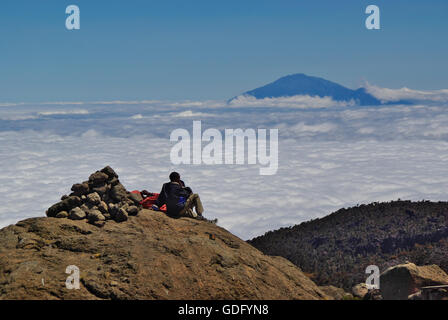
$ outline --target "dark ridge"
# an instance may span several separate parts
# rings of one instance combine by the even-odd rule
[[[291,227],[268,232],[264,235],[247,241],[267,255],[278,255],[286,258],[298,266],[320,285],[332,284],[348,290],[353,286],[366,280],[365,268],[369,265],[377,265],[382,273],[388,267],[408,261],[419,265],[436,264],[448,272],[448,202],[435,202],[425,201],[415,202],[399,200],[385,203],[375,203],[339,210],[323,218],[313,220]]]

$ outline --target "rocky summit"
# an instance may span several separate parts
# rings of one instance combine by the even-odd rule
[[[52,218],[34,218],[25,220],[0,230],[0,299],[327,299],[326,295],[294,265],[284,258],[267,256],[222,228],[213,224],[188,218],[173,219],[160,212],[142,210],[138,216],[130,216],[126,222],[119,223],[112,220],[100,228],[80,220]],[[69,290],[66,286],[66,268],[72,265],[78,266],[80,273],[80,288]]]
[[[314,299],[331,299],[308,278],[300,269],[284,258],[267,256],[244,241],[218,226],[207,222],[188,218],[173,219],[160,212],[139,209],[138,215],[126,215],[126,219],[117,218],[117,212],[126,211],[126,206],[131,206],[129,194],[119,183],[116,175],[110,168],[94,173],[87,182],[72,186],[73,193],[49,209],[46,217],[28,219],[0,230],[0,299]],[[73,276],[75,271],[79,276],[79,281]],[[103,222],[100,228],[95,224],[99,221]],[[73,286],[74,282],[79,283],[79,288]],[[110,208],[119,207],[117,211]]]
[[[141,195],[128,192],[125,187],[121,184],[116,173],[111,167],[108,166],[90,175],[88,181],[74,184],[71,189],[72,194],[62,196],[61,201],[50,207],[46,212],[47,217],[66,218],[73,220],[85,220],[98,227],[102,227],[109,220],[114,220],[117,222],[122,222],[127,220],[129,215],[137,215],[141,209],[140,201],[142,200]]]

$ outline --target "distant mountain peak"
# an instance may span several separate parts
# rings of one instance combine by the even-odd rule
[[[304,95],[322,97],[329,97],[336,101],[341,102],[339,101],[353,102],[358,105],[378,105],[382,104],[381,101],[370,94],[363,88],[355,90],[350,89],[331,81],[321,78],[313,76],[309,76],[303,73],[297,73],[282,77],[273,82],[261,87],[246,92],[241,95],[256,97],[254,98],[258,99],[271,98],[288,97],[300,95]]]

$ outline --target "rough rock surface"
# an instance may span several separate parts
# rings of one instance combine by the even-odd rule
[[[82,221],[53,218],[34,218],[25,220],[0,230],[0,299],[329,299],[301,270],[284,258],[266,256],[250,245],[216,225],[187,218],[172,219],[159,212],[144,210],[137,216],[129,216],[126,222],[120,224],[110,219],[101,229]],[[66,267],[75,264],[80,270],[80,289],[66,289]]]
[[[408,263],[395,266],[388,269],[380,275],[380,289],[382,297],[386,300],[407,300],[409,296],[419,292],[420,288],[428,286],[447,285],[448,283],[448,276],[439,266],[435,265],[417,266],[412,263]]]
[[[319,286],[319,288],[322,291],[333,300],[340,300],[349,299],[353,299],[353,295],[349,293],[345,292],[345,290],[341,288],[338,288],[334,286],[328,285],[330,286]]]

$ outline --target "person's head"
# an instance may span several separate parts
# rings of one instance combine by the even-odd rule
[[[171,182],[179,182],[180,180],[180,174],[176,172],[172,172],[169,176]]]

